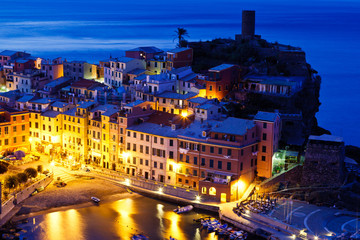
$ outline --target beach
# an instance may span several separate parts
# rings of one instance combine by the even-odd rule
[[[84,179],[80,177],[67,183],[66,187],[58,187],[54,184],[55,180],[43,191],[27,199],[20,204],[21,208],[12,220],[15,221],[33,216],[51,212],[65,210],[75,208],[88,207],[94,205],[90,198],[94,196],[101,199],[101,203],[115,201],[124,198],[129,197],[129,194],[124,187],[110,183],[107,181],[99,179]]]

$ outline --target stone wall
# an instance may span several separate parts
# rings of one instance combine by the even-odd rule
[[[30,196],[30,194],[34,192],[36,188],[43,187],[45,187],[52,181],[53,177],[52,175],[51,175],[35,183],[23,190],[16,194],[16,196],[14,199],[14,196],[13,196],[5,202],[2,206],[0,217],[0,220],[2,220],[16,205],[20,203],[26,199]],[[15,200],[14,202],[15,199],[16,197],[16,202]]]
[[[302,176],[302,172],[303,168],[301,165],[297,165],[292,168],[291,168],[287,171],[268,179],[261,183],[259,187],[260,187],[260,191],[263,191],[267,190],[273,186],[278,183],[287,183],[289,182],[294,184],[295,183],[300,180]]]

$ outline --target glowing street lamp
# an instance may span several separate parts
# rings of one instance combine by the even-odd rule
[[[52,174],[54,172],[54,168],[55,164],[53,160],[50,165],[52,166]]]
[[[159,187],[158,192],[159,194],[163,194],[163,188],[161,187]]]
[[[181,116],[184,118],[186,118],[188,115],[187,111],[182,111]]]
[[[201,202],[201,196],[197,195],[195,198],[195,201],[200,202]]]

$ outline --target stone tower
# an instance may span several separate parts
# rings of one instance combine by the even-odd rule
[[[321,136],[310,136],[308,142],[306,151],[305,160],[303,167],[302,179],[301,184],[305,186],[318,185],[334,186],[338,186],[342,184],[344,179],[344,158],[345,160],[344,142],[342,138],[330,135],[323,135]]]
[[[242,38],[245,39],[249,39],[254,38],[255,32],[255,11],[251,10],[243,10],[242,13]]]

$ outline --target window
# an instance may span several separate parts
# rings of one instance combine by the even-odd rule
[[[136,144],[133,144],[133,151],[136,152]]]
[[[218,148],[218,154],[222,154],[222,148]]]
[[[207,192],[207,188],[206,187],[202,187],[201,192],[202,194],[206,194]]]
[[[131,134],[129,130],[127,133],[128,138],[129,136],[130,138],[130,134]]]
[[[150,147],[146,146],[145,153],[148,154],[149,154],[149,148]]]
[[[187,154],[186,156],[186,163],[189,163],[191,161],[189,160],[190,158]]]
[[[229,170],[230,172],[231,168],[231,162],[227,162],[227,170]]]
[[[214,166],[214,160],[210,159],[210,166],[208,167],[213,168]]]
[[[183,154],[180,154],[180,161],[183,161]]]
[[[197,162],[197,157],[194,157],[194,165],[195,165],[199,164],[197,163],[198,161]]]
[[[149,135],[146,135],[146,141],[149,142]]]
[[[14,121],[16,121],[16,117],[14,115],[13,120]]]
[[[204,145],[202,145],[202,152],[205,152],[206,150],[206,146]]]
[[[170,140],[169,142],[169,146],[173,146],[173,140]]]
[[[160,169],[163,169],[163,163],[160,163]]]
[[[136,164],[136,157],[133,157],[133,164]]]
[[[140,140],[144,140],[144,134],[140,134]]]
[[[17,143],[17,138],[15,137],[14,136],[13,141],[14,144]]]
[[[209,91],[212,91],[212,85],[209,86]]]
[[[140,153],[143,153],[143,145],[140,145]]]
[[[266,146],[262,146],[262,152],[265,153],[266,153]]]
[[[174,154],[173,151],[169,151],[169,159],[173,159],[174,157],[173,158]]]
[[[193,170],[193,175],[196,176],[197,176],[197,170]]]
[[[136,138],[137,137],[136,132],[133,132],[133,138]]]
[[[231,148],[230,150],[229,148],[227,151],[227,156],[231,156],[232,152]]]
[[[25,116],[23,114],[21,117],[21,120],[25,120]]]
[[[154,137],[154,143],[157,143],[157,137]]]
[[[245,155],[244,154],[244,150],[242,148],[241,150],[241,156]]]
[[[222,161],[218,161],[218,169],[222,169]]]
[[[262,156],[261,159],[262,161],[266,161],[266,156]]]
[[[145,165],[148,166],[149,166],[149,160],[145,160]]]
[[[13,132],[16,132],[17,130],[16,126],[13,126]]]
[[[209,195],[211,195],[215,196],[216,194],[216,189],[213,187],[212,186],[209,190]]]
[[[240,166],[240,171],[244,170],[243,169],[243,163],[241,161]]]
[[[201,158],[201,165],[204,166],[205,166],[205,158]]]
[[[157,168],[157,161],[154,161],[154,168]]]
[[[262,138],[262,140],[266,141],[267,139],[267,134],[265,133],[263,133]]]
[[[267,127],[267,123],[265,121],[263,124],[263,128],[266,129]]]
[[[214,153],[214,147],[210,147],[210,153]]]
[[[164,143],[164,138],[160,138],[160,144],[163,145]]]
[[[251,167],[253,167],[253,159],[251,159]]]

